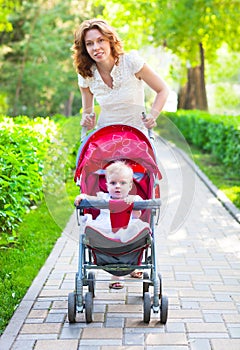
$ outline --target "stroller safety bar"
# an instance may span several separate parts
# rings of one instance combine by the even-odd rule
[[[109,200],[97,199],[92,200],[84,199],[80,202],[81,203],[75,207],[78,209],[85,209],[89,208],[102,209],[109,209]],[[158,209],[161,205],[161,200],[159,199],[151,199],[147,200],[135,201],[133,204],[133,210],[153,209]],[[124,201],[117,200],[118,202],[122,202],[126,203]]]

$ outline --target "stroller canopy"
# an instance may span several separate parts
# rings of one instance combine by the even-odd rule
[[[130,164],[135,174],[136,181],[142,183],[143,173],[148,174],[149,180],[147,185],[149,188],[144,189],[145,195],[138,191],[137,191],[144,199],[153,197],[152,196],[151,192],[155,178],[161,179],[161,175],[157,166],[155,154],[150,141],[141,131],[133,127],[122,125],[111,125],[97,130],[90,135],[82,146],[75,173],[74,179],[80,186],[83,193],[94,195],[100,190],[105,190],[104,186],[99,185],[99,177],[104,175],[104,170],[109,163],[118,160],[123,160]],[[136,179],[140,176],[138,180]]]

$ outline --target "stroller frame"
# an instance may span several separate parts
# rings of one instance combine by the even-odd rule
[[[151,234],[146,235],[143,242],[137,249],[142,250],[142,257],[141,264],[115,264],[99,265],[94,262],[93,252],[94,248],[90,245],[82,223],[81,218],[84,214],[86,209],[92,208],[97,209],[109,209],[109,201],[103,200],[90,200],[84,199],[76,208],[77,223],[80,228],[79,239],[78,271],[75,277],[75,292],[69,293],[68,300],[68,318],[70,323],[76,323],[76,313],[81,313],[85,312],[86,323],[91,323],[93,320],[93,298],[95,297],[96,281],[94,270],[103,270],[110,273],[114,272],[122,272],[126,275],[138,268],[143,270],[143,279],[136,280],[143,284],[143,322],[150,323],[151,311],[152,309],[154,314],[160,312],[160,322],[166,325],[168,313],[168,298],[162,295],[162,279],[161,275],[157,270],[157,261],[155,241],[154,222],[154,217],[160,214],[161,199],[157,198],[155,199],[146,199],[133,203],[133,210],[144,210],[150,212],[150,222]],[[153,295],[152,299],[148,288],[153,285]],[[129,282],[136,282],[135,279],[123,279]],[[97,281],[101,282],[110,281],[105,279],[98,279]],[[88,289],[84,297],[84,287]]]

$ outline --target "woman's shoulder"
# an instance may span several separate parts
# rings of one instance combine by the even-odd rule
[[[139,55],[138,51],[134,50],[132,50],[127,53],[124,54],[123,58],[128,66],[129,66],[131,70],[134,74],[141,70],[145,62],[143,58]]]
[[[84,78],[81,74],[78,73],[78,85],[81,87],[89,87],[96,77],[96,66],[94,63],[92,67],[91,66],[91,70],[93,74],[93,76],[92,77],[88,77]]]

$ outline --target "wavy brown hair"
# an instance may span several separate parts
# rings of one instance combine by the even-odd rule
[[[124,53],[123,47],[122,43],[115,30],[115,29],[110,26],[105,20],[94,18],[95,19],[85,20],[75,32],[74,40],[74,44],[72,47],[73,52],[74,52],[72,56],[77,73],[81,74],[85,78],[94,76],[91,67],[95,62],[89,55],[86,48],[85,41],[86,32],[92,29],[96,29],[100,31],[102,35],[108,39],[110,43],[111,51],[112,55],[115,59],[116,65],[119,63],[119,59],[120,55]]]

